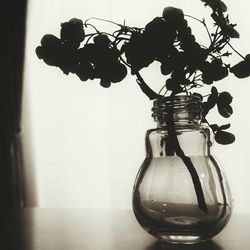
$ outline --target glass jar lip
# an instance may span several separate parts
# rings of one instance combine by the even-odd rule
[[[175,124],[180,123],[198,124],[202,117],[202,101],[200,97],[196,95],[188,94],[190,95],[185,95],[181,94],[183,95],[169,96],[156,99],[153,103],[152,112],[152,116],[156,122],[160,122],[162,124],[166,124],[167,115],[172,114]]]
[[[190,94],[186,95],[180,94],[182,95],[169,96],[163,97],[165,96],[155,99],[153,102],[153,108],[156,108],[163,105],[171,105],[171,104],[175,106],[176,105],[181,105],[186,104],[191,102],[191,103],[195,102],[196,103],[201,103],[201,98],[197,95]]]

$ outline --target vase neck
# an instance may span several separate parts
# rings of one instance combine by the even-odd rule
[[[182,96],[166,97],[158,99],[153,102],[152,115],[154,119],[157,123],[158,127],[166,127],[168,122],[169,117],[171,117],[173,121],[174,127],[183,127],[185,126],[190,127],[199,125],[202,117],[201,112],[202,112],[201,105],[201,101],[198,96],[190,95],[180,95]]]

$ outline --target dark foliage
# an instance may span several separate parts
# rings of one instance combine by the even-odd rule
[[[162,96],[161,91],[165,89],[164,95],[168,94],[172,96],[181,93],[191,94],[192,89],[207,85],[211,85],[227,77],[229,73],[233,73],[236,77],[241,78],[250,76],[250,55],[244,56],[242,61],[231,67],[223,62],[224,57],[228,57],[232,54],[224,49],[227,45],[239,54],[229,43],[232,38],[239,38],[239,34],[235,29],[236,25],[231,23],[227,14],[226,16],[227,7],[222,0],[201,0],[205,6],[209,6],[212,10],[211,17],[214,23],[214,30],[211,34],[204,19],[200,20],[194,17],[184,14],[182,10],[174,7],[166,7],[161,16],[154,18],[142,28],[130,27],[109,21],[96,18],[91,18],[109,22],[118,26],[120,28],[111,34],[106,32],[101,32],[88,20],[84,22],[79,19],[75,18],[61,24],[60,38],[47,34],[41,39],[41,45],[37,47],[36,51],[38,58],[43,59],[46,64],[58,67],[66,74],[72,73],[77,75],[81,81],[100,79],[100,85],[107,88],[113,83],[122,81],[127,76],[127,68],[131,69],[131,74],[137,77],[137,82],[141,89],[151,100]],[[203,122],[207,122],[206,116],[210,110],[216,107],[220,115],[226,118],[230,117],[233,112],[231,104],[232,96],[226,91],[219,93],[213,85],[211,92],[203,103]],[[149,67],[155,61],[160,62],[160,73],[166,77],[164,85],[158,94],[153,91],[144,80],[140,74],[141,69]],[[191,28],[188,24],[187,17],[195,19],[201,23],[207,31],[210,41],[208,45],[199,44],[192,32]],[[219,143],[226,144],[220,138],[227,134],[223,129],[217,129],[216,138]],[[233,142],[232,138],[226,142]],[[93,32],[88,32],[90,28]]]

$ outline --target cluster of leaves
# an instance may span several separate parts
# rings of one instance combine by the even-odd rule
[[[80,44],[85,40],[87,36],[84,30],[82,21],[75,18],[61,24],[60,39],[53,35],[48,34],[43,37],[41,41],[41,45],[36,48],[37,56],[49,65],[56,66],[60,68],[65,74],[74,73],[83,81],[90,79],[100,79],[101,86],[108,87],[113,83],[122,81],[127,74],[127,69],[125,65],[120,62],[120,52],[112,42],[107,35],[98,32],[93,35],[93,42],[85,44],[83,47],[79,48]]]
[[[207,122],[206,117],[210,110],[217,107],[217,110],[219,114],[225,118],[229,118],[233,113],[233,109],[231,105],[233,98],[229,92],[225,91],[224,91],[220,93],[219,94],[217,89],[214,85],[211,89],[211,94],[209,94],[207,100],[202,102],[202,110],[203,122]],[[215,135],[215,140],[219,143],[224,145],[232,143],[235,141],[235,136],[231,133],[224,131],[230,127],[230,124],[227,124],[219,126],[216,124],[208,124],[211,128]],[[193,95],[197,95],[201,100],[204,99],[200,94],[196,93]]]
[[[130,27],[105,20],[106,21],[118,25],[119,29],[111,33],[101,32],[89,21],[94,19],[101,20],[95,17],[84,22],[75,18],[61,24],[60,38],[50,34],[45,35],[41,41],[41,45],[36,48],[37,56],[47,64],[58,67],[66,74],[72,73],[77,75],[82,81],[100,79],[100,85],[106,88],[111,86],[111,83],[121,82],[127,76],[127,67],[131,70],[131,75],[136,75],[138,84],[143,92],[152,100],[169,94],[173,96],[183,92],[190,95],[192,89],[206,85],[210,85],[228,76],[232,72],[236,77],[241,78],[250,76],[250,55],[243,57],[229,43],[231,38],[239,38],[239,34],[235,29],[235,24],[230,23],[228,15],[226,15],[227,7],[221,0],[201,0],[205,5],[210,7],[212,11],[211,17],[214,23],[214,32],[210,34],[205,21],[184,14],[182,10],[172,7],[166,7],[160,17],[156,17],[142,28]],[[217,107],[219,114],[227,119],[233,112],[231,105],[232,97],[227,91],[219,93],[216,88],[212,87],[209,97],[203,103],[203,122],[207,122],[206,116],[211,109]],[[140,70],[147,67],[155,61],[159,62],[161,73],[167,77],[159,93],[154,92],[144,80],[140,74]],[[185,17],[197,19],[206,29],[210,42],[207,46],[198,43]],[[211,125],[217,141],[222,144],[227,144],[234,141],[234,137],[228,132],[224,131],[228,126]],[[242,61],[233,66],[224,63],[223,58],[232,55],[224,49],[227,45],[242,57]]]

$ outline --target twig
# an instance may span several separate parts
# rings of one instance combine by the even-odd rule
[[[135,74],[137,78],[136,82],[137,82],[144,94],[145,93],[147,95],[150,100],[152,100],[156,99],[160,97],[162,97],[162,96],[153,91],[146,83],[138,71],[136,71]]]
[[[166,87],[166,84],[164,84],[161,88],[159,92],[157,93],[160,95],[162,90]]]
[[[167,118],[167,130],[169,134],[169,137],[172,143],[173,148],[176,153],[182,160],[186,166],[191,176],[194,186],[197,198],[199,208],[205,212],[206,213],[208,213],[207,206],[205,200],[203,191],[199,177],[195,168],[190,158],[186,156],[181,147],[178,140],[174,125],[173,116],[173,107],[170,107],[168,111],[166,116]]]
[[[243,58],[244,61],[245,57],[241,54],[228,42],[227,43],[233,51],[239,55],[239,56]]]
[[[208,35],[211,43],[212,43],[212,40],[211,35],[205,22],[205,19],[201,20],[193,16],[189,15],[184,15],[195,20],[203,24],[205,27]]]
[[[85,21],[84,25],[88,25],[87,24],[88,21],[93,19],[96,20],[102,21],[114,24],[115,25],[119,25],[117,26],[123,27],[123,25],[117,23],[109,20],[100,18],[92,17],[90,18],[89,18]]]

